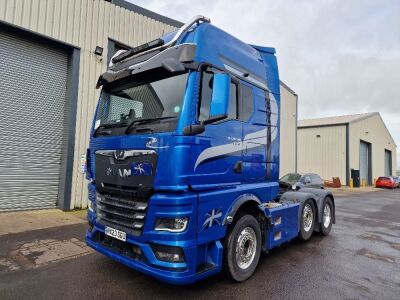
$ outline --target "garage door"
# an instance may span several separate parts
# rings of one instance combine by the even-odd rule
[[[363,183],[363,179],[365,183],[370,184],[369,166],[370,144],[360,141],[360,151],[359,155],[360,163],[360,184]]]
[[[61,160],[64,137],[66,90],[68,56],[63,51],[25,39],[0,29],[0,119],[1,123],[0,146],[0,211],[29,209],[54,207],[58,200],[59,187],[62,168]]]
[[[391,151],[385,149],[384,166],[384,176],[392,176],[392,155]]]

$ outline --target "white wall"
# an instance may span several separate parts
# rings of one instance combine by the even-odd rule
[[[346,184],[346,128],[345,124],[340,126],[313,127],[309,128],[298,128],[298,171],[301,173],[305,173],[309,172],[319,174],[323,179],[332,180],[332,177],[339,177],[342,184]]]
[[[371,143],[372,159],[372,181],[373,179],[384,175],[384,153],[385,149],[392,151],[392,175],[396,175],[397,159],[397,148],[380,115],[375,113],[373,116],[350,124],[349,132],[350,130],[350,145],[349,143],[350,151],[350,169],[359,169],[359,145],[361,140]]]
[[[290,172],[296,172],[296,158],[297,120],[297,96],[284,85],[280,84],[281,102],[280,129],[280,177]]]

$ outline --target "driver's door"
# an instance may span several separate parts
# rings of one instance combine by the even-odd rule
[[[238,119],[238,83],[236,79],[231,79],[229,92],[228,117],[221,121],[205,125],[205,131],[201,134],[197,135],[197,140],[196,147],[193,147],[194,171],[194,176],[197,184],[213,184],[222,185],[227,184],[240,183],[242,178],[241,168],[242,160],[242,124]],[[214,73],[211,71],[203,71],[201,75],[201,80],[198,115],[198,121],[204,121],[210,117],[210,107],[212,98]]]

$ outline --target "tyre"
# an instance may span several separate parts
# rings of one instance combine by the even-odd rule
[[[327,236],[330,232],[331,230],[334,217],[333,213],[334,213],[333,205],[332,201],[330,197],[325,197],[325,198],[322,205],[322,215],[320,227],[320,232],[323,236]]]
[[[310,239],[313,233],[315,226],[315,209],[313,201],[310,198],[303,203],[301,214],[300,229],[299,236],[301,240],[306,241]]]
[[[261,247],[261,232],[259,224],[255,217],[251,215],[242,215],[229,233],[225,241],[224,268],[228,276],[237,282],[241,282],[247,280],[254,272],[257,266],[260,257]]]

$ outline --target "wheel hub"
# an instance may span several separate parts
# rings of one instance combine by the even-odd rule
[[[245,227],[240,233],[237,240],[236,247],[236,261],[239,268],[243,269],[247,269],[252,263],[256,254],[257,240],[255,231],[250,227]]]
[[[311,228],[313,223],[314,218],[313,216],[313,212],[310,204],[306,204],[303,211],[303,227],[306,232],[310,231]]]
[[[331,210],[329,205],[327,204],[325,204],[323,212],[323,226],[326,228],[328,228],[331,222]]]

